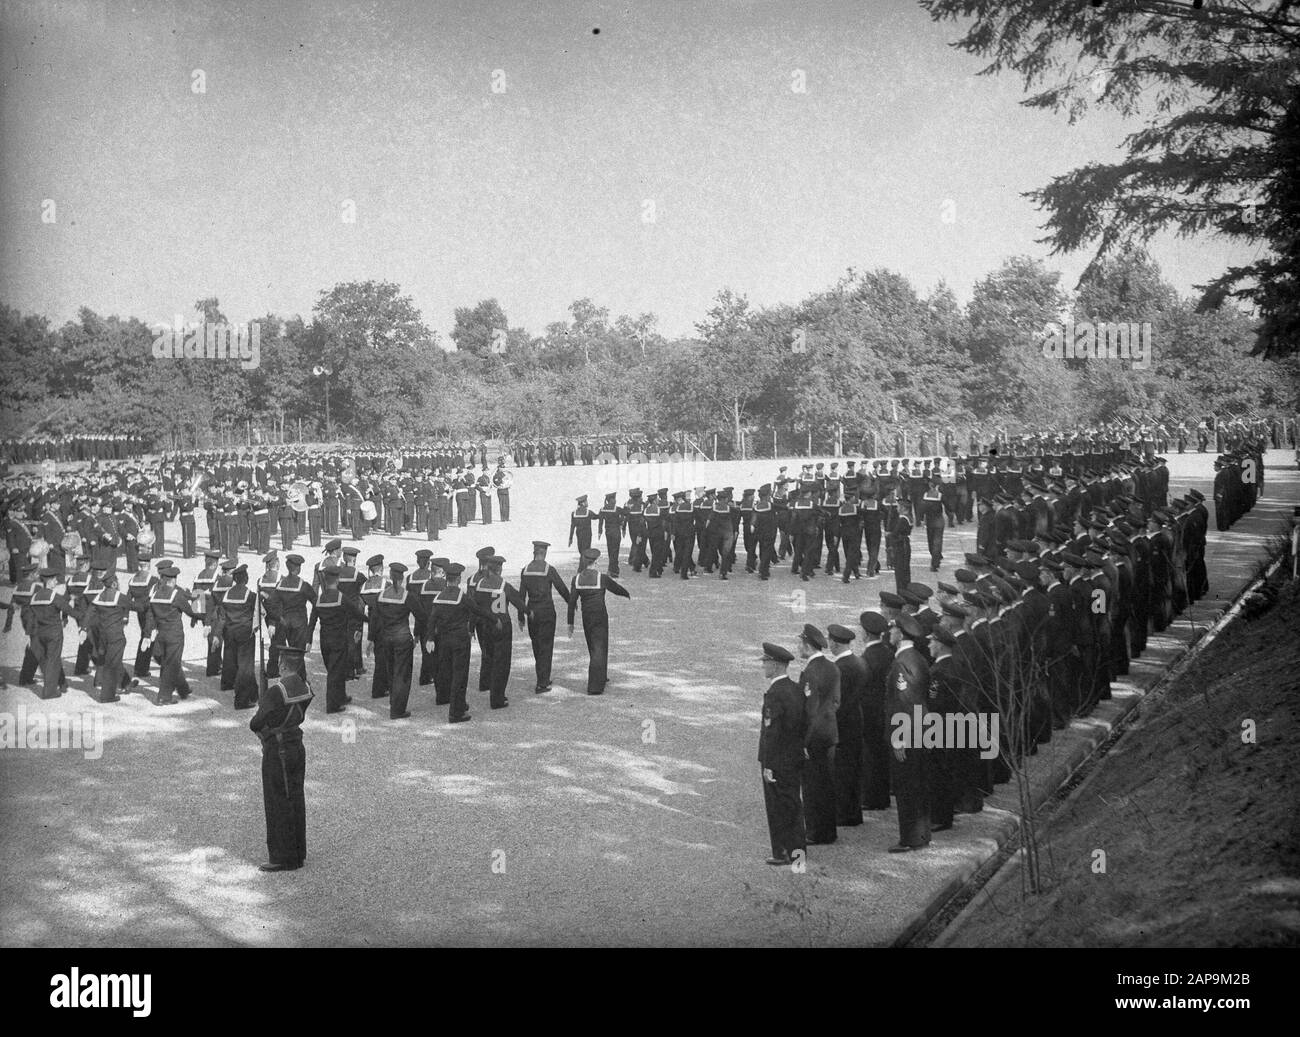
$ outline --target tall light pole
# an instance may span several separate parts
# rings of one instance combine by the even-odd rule
[[[324,379],[325,401],[326,433],[327,440],[333,441],[332,426],[330,414],[330,379],[333,373],[331,368],[318,364],[313,367],[312,372],[315,377]]]

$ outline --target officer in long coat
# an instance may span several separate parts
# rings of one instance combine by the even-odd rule
[[[856,636],[852,629],[833,623],[827,629],[831,657],[840,674],[840,700],[836,715],[837,740],[833,769],[836,791],[837,825],[842,826],[856,826],[862,824],[861,788],[864,732],[863,703],[868,673],[862,660],[849,647]]]
[[[886,810],[890,808],[889,762],[891,753],[888,738],[889,730],[885,713],[886,678],[893,659],[893,650],[886,638],[890,624],[880,612],[864,611],[858,620],[868,641],[861,657],[864,667],[864,683],[862,695],[863,728],[861,805],[863,810]]]
[[[800,690],[805,698],[806,725],[804,747],[807,762],[803,772],[803,792],[810,844],[830,844],[837,839],[836,787],[834,778],[835,754],[838,737],[836,718],[840,702],[840,674],[835,664],[822,653],[827,644],[826,636],[816,627],[807,623],[799,635],[800,653],[807,661],[799,681]]]
[[[927,846],[931,838],[928,795],[929,784],[926,751],[921,744],[920,733],[913,728],[911,739],[902,738],[905,725],[894,726],[895,718],[904,717],[910,725],[915,717],[914,707],[925,707],[929,689],[929,666],[917,646],[924,640],[924,631],[913,617],[904,613],[895,620],[890,634],[896,654],[886,677],[885,715],[891,728],[890,784],[896,800],[900,841],[889,849],[893,853],[907,852]]]
[[[794,659],[792,652],[778,645],[763,642],[763,672],[768,684],[763,701],[758,758],[760,765],[772,855],[765,862],[774,866],[792,863],[806,852],[804,812],[801,796],[801,773],[805,762],[804,751],[805,712],[803,698],[797,685],[787,675],[788,664]]]

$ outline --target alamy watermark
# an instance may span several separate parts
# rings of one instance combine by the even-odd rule
[[[103,754],[103,713],[96,711],[73,714],[34,712],[29,714],[25,706],[19,706],[16,713],[0,712],[0,749],[81,749],[86,760],[98,760]]]
[[[1107,359],[1131,361],[1133,369],[1144,370],[1150,368],[1152,353],[1151,323],[1147,322],[1099,322],[1067,320],[1063,322],[1048,321],[1041,334],[1043,357],[1050,359]]]
[[[236,360],[244,370],[255,369],[260,366],[260,322],[236,323],[201,321],[186,321],[178,314],[171,325],[158,323],[150,328],[156,336],[150,349],[155,359],[199,359]]]
[[[891,717],[890,745],[896,749],[978,749],[981,759],[993,759],[999,755],[999,715],[995,713],[950,713],[926,712],[920,704],[913,706],[912,713],[898,712]]]

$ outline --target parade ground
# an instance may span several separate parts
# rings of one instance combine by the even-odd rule
[[[1003,786],[979,815],[962,815],[923,852],[889,855],[898,833],[894,811],[868,813],[862,827],[840,829],[835,845],[812,847],[803,873],[764,865],[769,848],[756,753],[763,682],[759,642],[793,643],[803,623],[850,625],[894,585],[892,573],[848,583],[821,574],[806,584],[778,565],[768,583],[744,572],[743,545],[732,578],[652,579],[627,567],[625,539],[620,577],[632,600],[610,597],[610,683],[603,697],[585,695],[587,653],[580,626],[571,641],[560,615],[552,693],[535,696],[531,645],[516,623],[509,708],[492,712],[478,686],[478,646],[470,662],[470,723],[450,726],[430,687],[412,689],[409,720],[389,720],[387,699],[370,699],[369,675],[348,685],[353,702],[343,714],[325,716],[320,653],[307,657],[317,696],[305,724],[308,855],[304,870],[259,874],[266,853],[258,741],[215,678],[203,677],[203,630],[189,627],[185,669],[195,694],[174,706],[157,708],[140,690],[104,706],[87,695],[88,678],[69,677],[69,692],[50,702],[15,684],[24,642],[17,621],[0,645],[0,711],[15,726],[47,713],[79,718],[103,737],[93,748],[0,748],[0,942],[6,945],[349,946],[470,945],[882,945],[896,942],[994,850],[1013,820],[1014,786]],[[490,545],[507,558],[506,577],[516,583],[534,538],[552,542],[550,558],[567,582],[576,570],[576,550],[566,546],[569,510],[584,492],[595,509],[610,490],[626,501],[628,488],[755,487],[776,477],[778,462],[768,461],[521,469],[515,472],[510,521],[449,528],[435,544],[420,534],[366,537],[360,553],[411,564],[422,546],[473,567],[475,550]],[[1292,451],[1268,452],[1263,493],[1255,508],[1224,534],[1210,522],[1206,557],[1211,592],[1157,636],[1109,701],[1045,745],[1032,765],[1038,787],[1056,780],[1253,579],[1271,538],[1287,531],[1300,484]],[[913,533],[913,581],[949,581],[976,537],[973,523],[947,531],[941,573],[930,573],[923,529]],[[1194,487],[1212,498],[1213,454],[1168,454],[1171,497]],[[179,525],[167,524],[167,549],[188,588],[203,559],[179,560]],[[302,538],[295,544],[308,572],[321,554]],[[71,623],[64,638],[68,674],[77,644]],[[261,560],[246,554],[254,580]]]

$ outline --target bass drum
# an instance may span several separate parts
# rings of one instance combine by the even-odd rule
[[[44,569],[47,565],[47,560],[51,545],[42,535],[32,539],[29,549],[29,561],[34,564],[40,569]]]
[[[75,531],[69,531],[63,537],[61,543],[61,547],[67,557],[72,558],[80,556],[83,550],[82,537]]]
[[[375,503],[371,500],[367,499],[361,503],[360,511],[362,518],[368,521],[372,521],[376,519],[377,515],[377,509]]]
[[[138,534],[137,541],[138,547],[145,550],[150,550],[155,546],[156,537],[150,528],[145,528]]]

